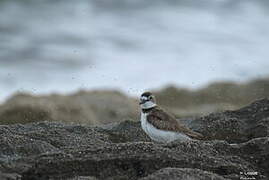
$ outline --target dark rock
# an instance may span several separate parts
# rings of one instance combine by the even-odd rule
[[[66,180],[99,180],[97,178],[90,176],[79,176],[77,177],[69,178]]]
[[[150,142],[151,140],[145,133],[141,128],[140,122],[128,121],[124,121],[124,122],[113,124],[102,126],[102,128],[97,128],[100,130],[98,131],[104,132],[110,135],[110,140],[115,143],[124,142],[140,142],[138,141]]]
[[[166,176],[173,178],[179,177],[199,178],[198,175],[203,179],[228,179],[235,180],[245,178],[253,178],[265,180],[269,177],[268,167],[269,167],[269,138],[265,131],[261,132],[256,127],[264,126],[266,130],[268,123],[267,121],[269,116],[267,108],[269,104],[267,99],[264,99],[239,110],[215,114],[201,118],[191,120],[189,124],[190,127],[206,135],[209,140],[207,141],[173,142],[165,144],[154,143],[145,135],[140,126],[139,122],[128,121],[97,127],[48,122],[41,122],[22,125],[18,124],[12,125],[4,125],[0,126],[0,170],[2,177],[11,175],[11,177],[21,176],[23,180],[62,179],[119,179],[160,178]],[[229,144],[229,142],[244,142],[237,144]]]
[[[141,180],[180,180],[178,179],[187,180],[226,180],[226,178],[224,178],[216,174],[210,172],[204,171],[198,169],[182,168],[165,168],[160,170],[159,170],[148,176],[144,178],[141,178]]]
[[[222,151],[223,147],[226,149],[232,149],[231,145],[224,142],[210,142],[192,141],[190,142],[175,142],[167,144],[156,144],[149,142],[140,142],[126,143],[108,144],[101,146],[92,146],[82,149],[84,150],[72,149],[66,150],[65,153],[70,155],[64,158],[55,156],[49,154],[38,159],[34,166],[27,171],[23,173],[23,179],[38,179],[63,178],[80,175],[87,176],[93,176],[102,179],[110,178],[117,179],[121,178],[136,179],[150,174],[160,169],[168,167],[185,168],[196,168],[223,176],[237,177],[235,176],[240,174],[240,172],[247,172],[260,171],[253,164],[236,155],[231,155],[224,151]]]
[[[210,115],[199,118],[193,120],[189,123],[189,127],[203,134],[209,139],[214,139],[225,140],[231,143],[245,142],[253,138],[261,137],[265,137],[269,135],[269,99],[262,99],[251,104],[241,109],[234,111],[228,111],[221,113],[210,114]]]
[[[14,173],[1,173],[0,171],[0,179],[3,180],[17,180],[21,179],[21,175]]]
[[[265,174],[268,178],[269,176],[269,137],[265,137],[263,138],[259,138],[253,139],[245,143],[240,144],[233,146],[239,150],[235,152],[237,153],[237,154],[248,161],[251,162],[260,169],[260,173]]]

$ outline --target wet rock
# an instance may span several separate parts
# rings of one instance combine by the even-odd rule
[[[142,180],[165,180],[163,179],[170,180],[177,180],[181,179],[188,180],[206,180],[210,179],[211,180],[226,180],[226,178],[224,178],[216,174],[210,172],[204,171],[198,169],[182,168],[165,168],[160,170],[159,170],[148,176],[144,178],[139,179]]]

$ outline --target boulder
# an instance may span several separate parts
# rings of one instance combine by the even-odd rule
[[[214,139],[225,140],[231,143],[245,142],[253,138],[261,137],[265,137],[269,135],[269,99],[261,99],[249,105],[238,110],[232,111],[227,111],[220,113],[213,113],[207,116],[192,119],[191,122],[188,122],[188,126],[192,129],[201,133],[207,137],[207,139]]]

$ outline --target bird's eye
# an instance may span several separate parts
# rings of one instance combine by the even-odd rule
[[[151,96],[148,98],[151,100],[154,98]]]

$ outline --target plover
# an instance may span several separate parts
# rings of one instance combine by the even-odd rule
[[[139,103],[142,111],[141,114],[141,124],[142,128],[147,135],[153,140],[159,142],[170,142],[175,140],[186,141],[194,139],[203,139],[203,136],[200,134],[191,130],[188,128],[182,125],[171,115],[160,108],[156,103],[156,102],[155,98],[153,94],[149,92],[146,92],[141,95],[140,99],[140,103]]]

